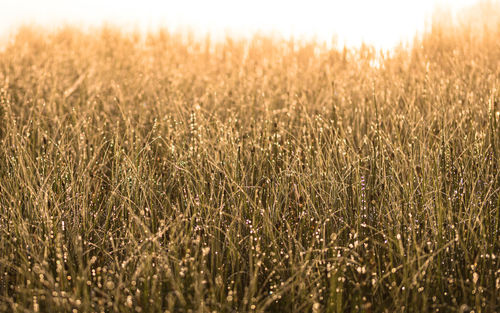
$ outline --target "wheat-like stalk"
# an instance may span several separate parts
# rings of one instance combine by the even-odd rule
[[[5,116],[5,106],[7,102],[6,99],[5,91],[1,89],[0,94],[0,140],[2,140],[5,135],[6,131],[6,128],[5,123],[6,125]]]

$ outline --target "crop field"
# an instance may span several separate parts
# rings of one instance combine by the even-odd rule
[[[476,26],[436,24],[409,46],[402,46],[384,54],[367,45],[359,48],[333,48],[311,40],[285,39],[261,34],[248,39],[231,37],[221,40],[162,30],[146,34],[123,31],[109,26],[87,31],[69,27],[51,31],[29,27],[20,28],[0,52],[0,312],[500,312],[500,24],[498,18]]]

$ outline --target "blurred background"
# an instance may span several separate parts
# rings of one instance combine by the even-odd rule
[[[7,38],[22,24],[34,25],[52,28],[67,24],[89,27],[98,26],[104,23],[115,25],[128,30],[154,30],[160,27],[166,27],[170,30],[191,30],[197,34],[204,35],[208,32],[216,38],[227,34],[243,36],[248,36],[256,32],[270,32],[287,37],[291,36],[311,38],[340,45],[357,46],[362,42],[384,49],[389,49],[401,41],[410,41],[416,33],[421,33],[429,24],[433,12],[441,10],[455,16],[479,0],[422,0],[418,1],[400,0],[367,0],[333,1],[311,0],[307,1],[265,0],[244,1],[226,0],[206,1],[202,0],[164,1],[145,0],[141,1],[121,0],[78,0],[74,1],[60,0],[0,0],[0,37]]]

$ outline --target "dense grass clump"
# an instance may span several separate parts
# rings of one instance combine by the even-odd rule
[[[379,55],[371,47],[338,51],[315,43],[256,36],[251,40],[228,38],[222,43],[162,31],[144,36],[104,28],[92,34],[73,29],[44,33],[29,28],[21,29],[0,55],[0,311],[25,312],[285,312],[428,312],[494,312],[500,309],[500,187],[499,164],[500,142],[500,26],[480,30],[456,26],[451,31],[435,26],[410,48],[399,48],[390,55]]]

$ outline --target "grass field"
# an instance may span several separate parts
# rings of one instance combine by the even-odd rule
[[[162,31],[142,36],[107,27],[89,33],[71,28],[48,32],[33,28],[22,28],[0,53],[0,312],[439,312],[500,312],[500,174],[500,25],[497,19],[476,26],[437,24],[408,48],[402,47],[380,57],[371,47],[337,50],[314,42],[286,40],[257,35],[249,41],[231,37],[222,42]]]

